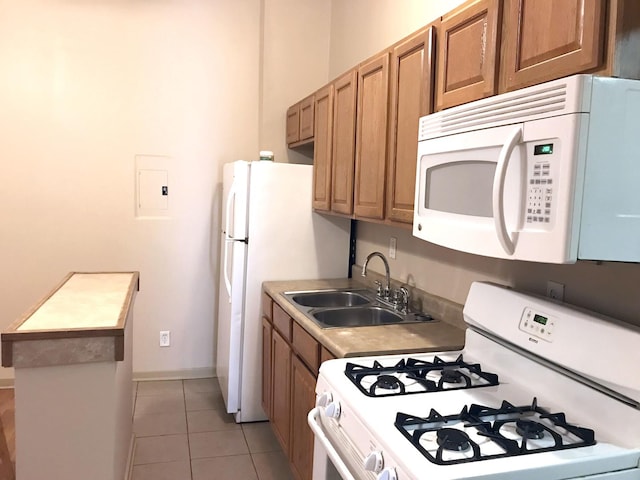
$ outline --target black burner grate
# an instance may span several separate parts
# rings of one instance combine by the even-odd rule
[[[371,367],[348,362],[346,366],[345,373],[363,394],[372,397],[443,391],[491,386],[498,385],[498,375],[482,371],[480,364],[464,362],[463,355],[459,355],[455,361],[447,361],[435,356],[432,362],[412,358],[402,359],[396,365],[384,366],[376,360]],[[390,379],[394,376],[401,376],[408,381],[420,387],[413,390],[407,389],[401,379],[396,377],[395,381]],[[439,372],[441,377],[436,381],[427,378],[428,373]],[[371,379],[368,385],[363,385],[363,379]]]
[[[395,425],[406,438],[427,458],[432,462],[441,465],[455,464],[475,461],[574,448],[596,444],[594,431],[584,428],[568,424],[563,413],[551,414],[537,405],[535,397],[529,406],[517,407],[504,400],[499,409],[473,404],[469,407],[465,406],[459,414],[444,416],[432,409],[428,417],[424,418],[398,413],[396,417]],[[435,432],[437,440],[432,448],[426,448],[421,440],[423,436]],[[494,443],[500,453],[486,453],[480,439]],[[519,439],[509,438],[504,434],[504,426],[513,427],[513,431],[519,435]],[[445,458],[446,452],[455,450],[467,452],[464,455]],[[533,445],[540,438],[548,438],[548,446]]]

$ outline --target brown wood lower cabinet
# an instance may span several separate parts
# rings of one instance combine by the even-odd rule
[[[271,351],[272,339],[272,327],[268,317],[263,316],[262,321],[262,326],[263,340],[262,345],[263,349],[262,380],[262,406],[268,418],[271,418],[272,413],[271,402],[271,393],[272,389],[271,385],[272,371]]]
[[[287,342],[280,335],[277,331],[273,330],[271,346],[272,354],[272,375],[271,379],[272,393],[272,415],[270,418],[273,430],[280,443],[285,453],[289,453],[290,437],[290,412],[291,408],[290,397],[291,350]]]
[[[291,444],[290,459],[293,472],[298,480],[310,480],[312,476],[313,454],[313,434],[307,422],[307,414],[315,406],[315,388],[316,378],[307,368],[297,356],[293,355],[291,365]]]
[[[284,310],[265,294],[263,294],[263,338],[262,399],[264,408],[276,436],[289,460],[292,472],[296,480],[311,480],[313,463],[313,434],[307,423],[308,412],[315,406],[315,386],[320,362],[330,359],[335,357],[312,336],[288,316]],[[286,332],[293,333],[287,337]]]

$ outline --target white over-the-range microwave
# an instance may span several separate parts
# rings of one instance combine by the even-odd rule
[[[420,119],[413,234],[421,239],[456,250],[492,257],[551,263],[574,263],[577,259],[640,262],[640,81],[587,75],[576,75],[452,108]]]

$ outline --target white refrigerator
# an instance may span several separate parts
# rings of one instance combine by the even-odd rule
[[[216,374],[221,388],[227,411],[234,414],[237,423],[265,420],[266,416],[261,405],[262,363],[261,285],[263,281],[322,278],[346,278],[348,270],[350,219],[325,216],[312,212],[312,166],[261,161],[253,162],[237,161],[223,165],[223,202],[216,366]]]

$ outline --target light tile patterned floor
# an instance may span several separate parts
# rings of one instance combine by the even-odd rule
[[[226,413],[217,379],[198,379],[192,380],[158,381],[137,382],[135,395],[134,428],[137,437],[132,480],[210,480],[228,478],[236,480],[292,480],[287,460],[267,422],[236,424],[232,416]]]

